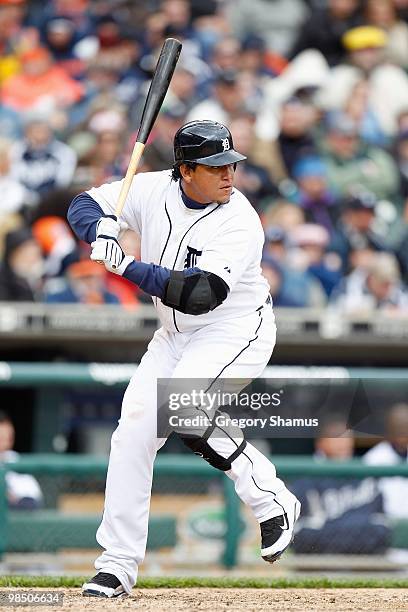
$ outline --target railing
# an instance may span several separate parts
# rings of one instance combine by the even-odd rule
[[[154,472],[155,476],[176,476],[182,479],[190,476],[202,480],[219,479],[223,486],[225,513],[224,553],[221,561],[225,567],[230,568],[236,566],[240,535],[240,504],[232,482],[224,473],[213,468],[200,458],[187,455],[159,455],[156,461]],[[316,461],[308,456],[288,457],[276,456],[272,458],[280,477],[320,476],[363,478],[368,477],[401,476],[408,477],[408,463],[391,466],[367,466],[357,459],[343,462],[326,462]],[[104,478],[107,467],[107,458],[78,455],[66,455],[41,454],[37,455],[23,455],[19,462],[11,464],[7,469],[37,475],[69,476],[80,479],[93,477]],[[5,502],[5,469],[3,465],[0,469],[0,552],[7,551],[8,526],[10,514]],[[402,532],[406,541],[407,529],[406,521],[395,524],[394,529]],[[404,541],[402,544],[407,547],[408,543]],[[65,514],[64,521],[68,520]]]
[[[3,352],[18,347],[52,348],[59,354],[80,353],[90,360],[102,349],[109,359],[119,359],[111,356],[121,352],[120,360],[139,358],[159,324],[155,310],[152,305],[145,304],[132,308],[110,305],[95,306],[75,304],[71,305],[18,303],[0,302],[0,339]],[[371,363],[382,364],[402,364],[408,336],[408,314],[376,312],[370,314],[346,315],[328,308],[320,309],[275,308],[279,338],[275,353],[280,362],[303,358],[308,359],[313,348],[314,362],[327,363],[333,359],[356,363],[356,356],[369,358]],[[373,347],[381,346],[383,351],[369,351]]]

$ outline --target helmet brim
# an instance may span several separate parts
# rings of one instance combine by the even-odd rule
[[[196,163],[208,166],[219,167],[226,165],[237,163],[243,161],[247,159],[247,157],[243,155],[232,149],[224,152],[222,152],[211,156],[190,160]]]

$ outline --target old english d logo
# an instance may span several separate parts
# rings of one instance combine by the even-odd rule
[[[187,246],[187,254],[184,263],[184,267],[185,269],[189,268],[194,267],[197,265],[197,258],[202,255],[202,251],[197,250],[191,247]]]
[[[230,145],[229,140],[230,139],[226,138],[222,140],[223,152],[228,151],[230,149]]]

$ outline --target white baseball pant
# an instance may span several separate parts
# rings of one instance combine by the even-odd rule
[[[103,518],[97,533],[97,541],[105,550],[95,561],[96,570],[114,574],[121,582],[126,591],[130,592],[137,579],[138,566],[143,560],[146,547],[153,467],[157,451],[165,443],[165,439],[157,439],[157,378],[216,378],[222,370],[222,377],[252,379],[261,375],[271,355],[276,339],[276,327],[271,305],[265,305],[261,310],[235,319],[212,324],[188,333],[172,333],[160,327],[149,344],[148,349],[130,382],[124,396],[119,424],[112,436],[110,457],[107,477]],[[236,491],[241,500],[252,508],[255,518],[260,522],[282,514],[287,490],[283,482],[277,478],[274,465],[252,445],[248,443],[243,454],[239,455],[226,473],[234,482]],[[229,439],[219,438],[208,442],[223,457],[229,457],[237,447]]]

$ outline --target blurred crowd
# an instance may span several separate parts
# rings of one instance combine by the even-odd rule
[[[302,511],[294,543],[294,551],[304,554],[384,554],[393,544],[393,527],[397,522],[408,518],[408,509],[405,501],[408,493],[408,481],[406,477],[393,476],[378,478],[369,477],[361,478],[340,478],[336,476],[308,477],[296,480],[291,484],[291,489],[302,503]],[[372,466],[389,466],[406,464],[408,457],[408,403],[398,403],[388,406],[384,422],[384,439],[371,447],[361,458],[364,464]],[[321,463],[346,461],[353,458],[355,451],[355,439],[343,415],[333,412],[320,423],[318,434],[314,441],[314,458]]]
[[[124,279],[105,274],[104,268],[88,259],[89,246],[77,242],[66,222],[66,210],[74,195],[93,186],[123,178],[134,142],[143,104],[162,43],[166,37],[176,37],[184,43],[180,60],[142,160],[141,171],[163,170],[173,165],[173,134],[186,120],[215,119],[230,126],[236,148],[248,157],[236,170],[236,187],[246,195],[262,219],[266,240],[262,266],[276,307],[334,307],[346,312],[368,312],[378,309],[408,312],[408,4],[407,0],[99,0],[0,0],[0,220],[0,300],[104,304],[121,303],[133,308],[147,297]],[[128,231],[122,247],[128,253],[140,257],[139,237]]]

